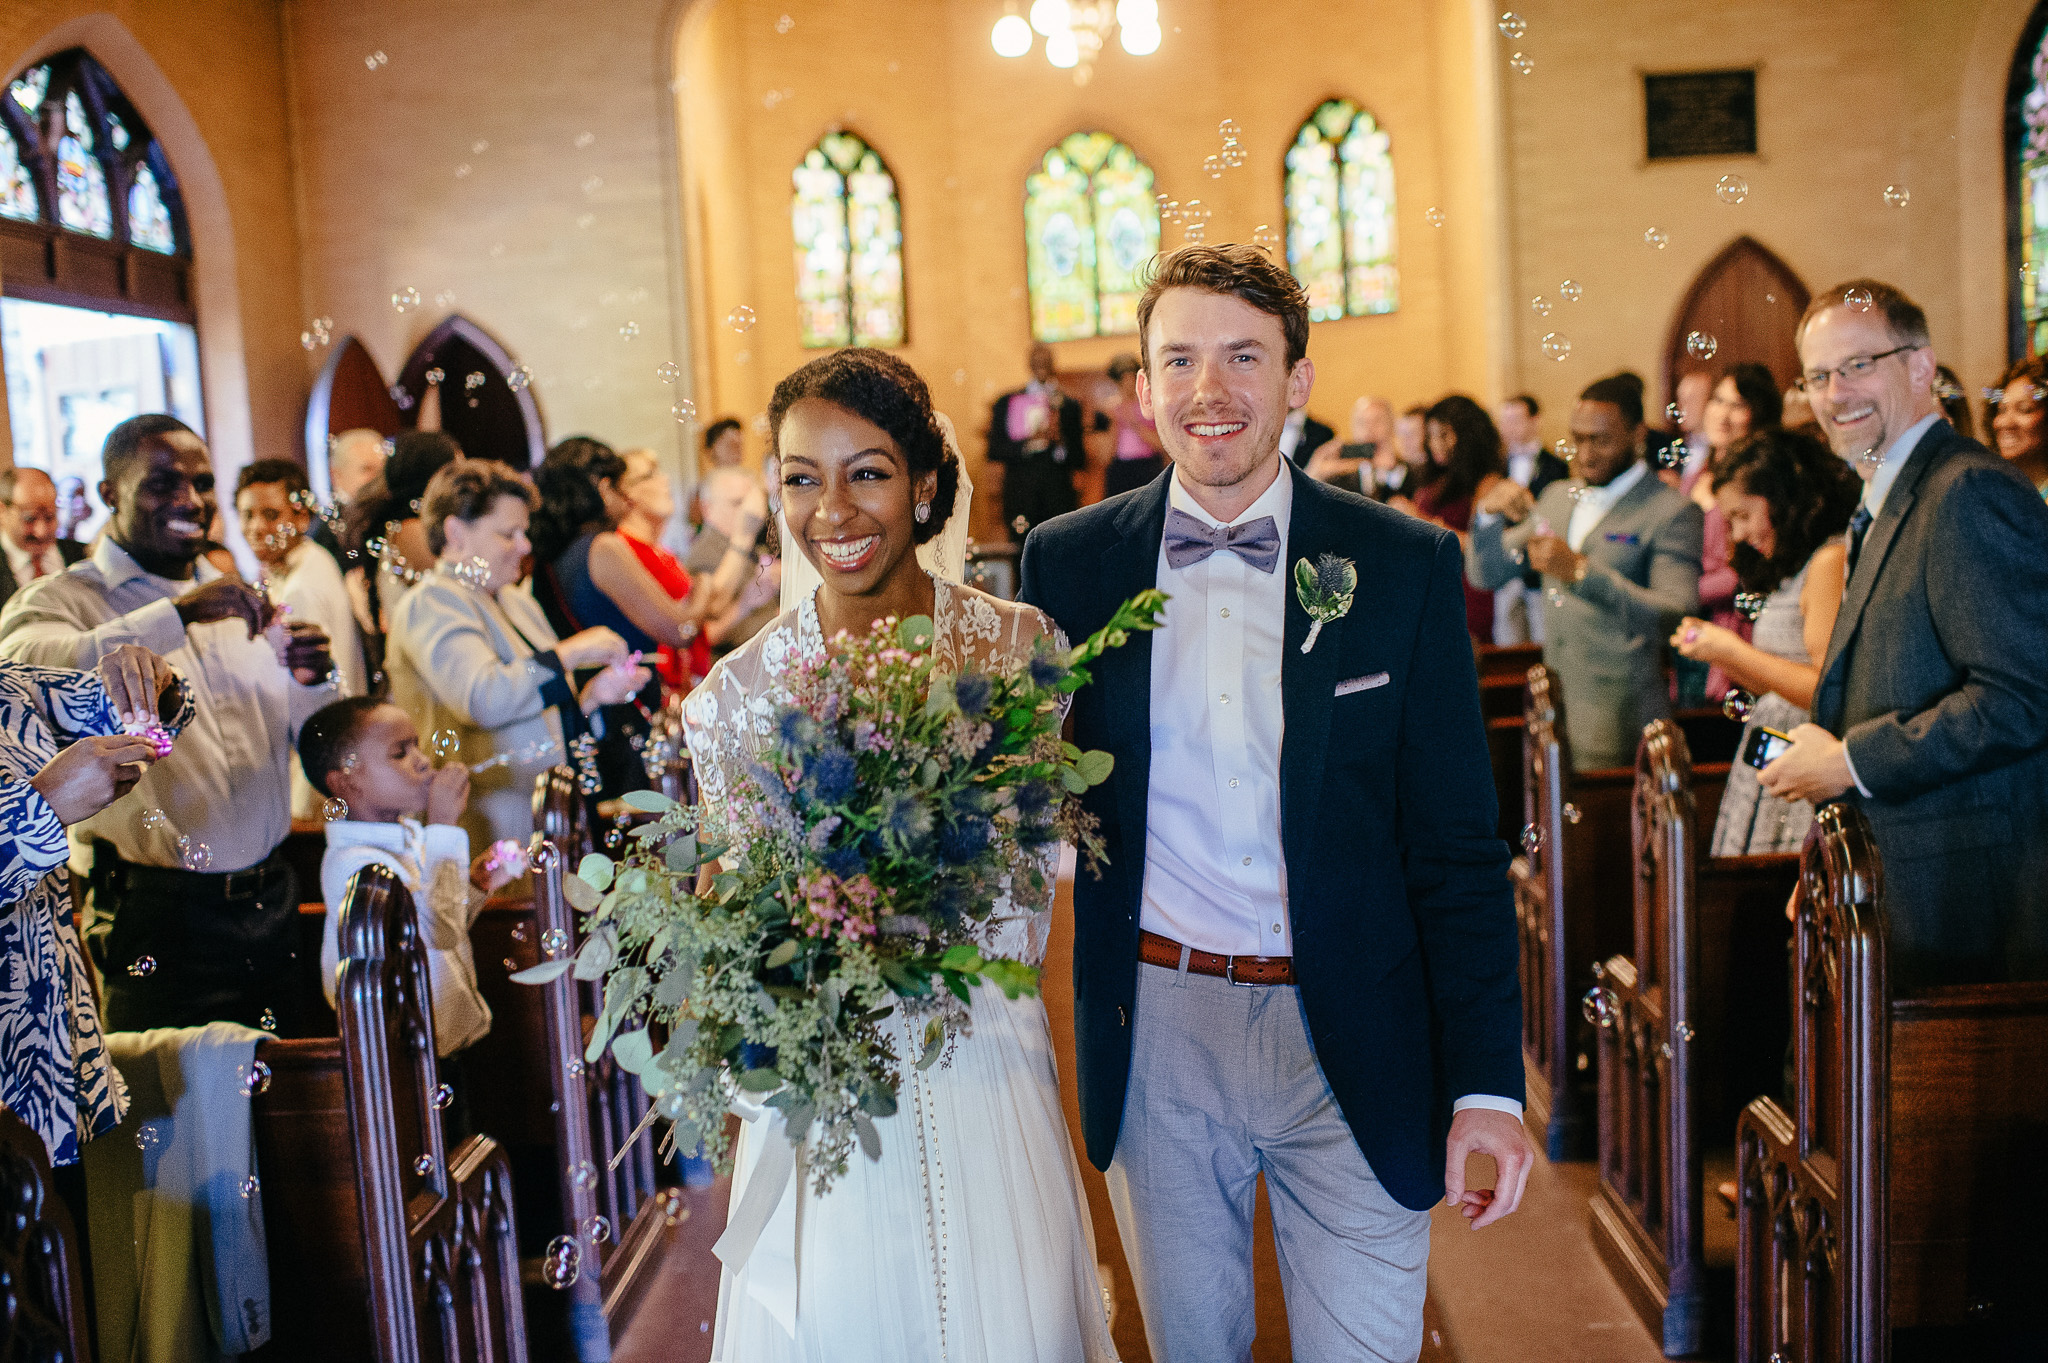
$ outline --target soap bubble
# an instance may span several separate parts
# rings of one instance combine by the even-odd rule
[[[581,192],[587,196],[593,195],[603,188],[604,182],[601,176],[592,175],[584,179],[580,185]]]
[[[1734,595],[1732,603],[1734,610],[1753,623],[1762,613],[1767,598],[1763,592],[1738,591]]]
[[[458,164],[454,171],[455,177],[459,179],[468,177],[472,172],[472,167],[470,163],[465,162]]]
[[[1563,806],[1562,813],[1564,820],[1568,823],[1576,825],[1581,821],[1582,816],[1581,812],[1575,804],[1567,803]]]
[[[453,728],[442,728],[434,731],[430,739],[430,749],[433,755],[444,760],[454,757],[460,751],[461,745],[460,735]]]
[[[1197,223],[1206,223],[1211,219],[1213,210],[1200,199],[1191,199],[1182,206],[1182,216],[1185,221]]]
[[[258,1020],[258,1027],[267,1032],[275,1033],[278,1028],[278,1020],[273,1010],[267,1007],[262,1010]]]
[[[541,947],[544,955],[551,959],[560,957],[570,946],[569,933],[564,929],[558,927],[546,929],[541,935]],[[552,843],[543,843],[542,847],[552,847]]]
[[[1533,854],[1540,850],[1541,842],[1541,832],[1535,824],[1531,823],[1524,826],[1520,838],[1520,844],[1526,852]]]
[[[639,327],[637,322],[630,320],[620,326],[619,334],[622,339],[630,341],[639,335]]]
[[[300,342],[303,348],[309,351],[314,349],[318,343],[313,335],[310,331],[302,331],[300,338]]]
[[[745,333],[755,325],[757,318],[751,306],[742,304],[733,308],[727,315],[727,325],[737,332]]]
[[[1203,171],[1212,179],[1220,178],[1224,170],[1223,164],[1219,156],[1212,154],[1205,157],[1202,164]]]
[[[1517,51],[1509,58],[1509,66],[1520,75],[1527,76],[1532,72],[1534,63],[1532,59],[1525,53]]]
[[[790,14],[785,13],[778,18],[774,27],[778,35],[785,35],[793,29],[795,22]]]
[[[582,213],[575,220],[575,225],[580,229],[588,229],[596,221],[594,213]]]
[[[1548,317],[1553,309],[1553,304],[1545,297],[1540,294],[1531,299],[1532,310],[1540,317]]]
[[[1573,279],[1566,279],[1560,284],[1559,293],[1568,303],[1575,303],[1580,300],[1583,295],[1583,287]]]
[[[1555,608],[1561,608],[1565,605],[1566,597],[1562,590],[1552,586],[1546,590],[1546,600],[1549,606]]]
[[[1555,361],[1562,362],[1569,356],[1571,348],[1570,341],[1556,332],[1544,334],[1540,341],[1541,350],[1545,357]]]
[[[321,810],[323,820],[327,822],[344,821],[349,818],[349,807],[346,801],[339,796],[327,798],[323,803]]]
[[[472,391],[483,386],[486,381],[486,376],[481,372],[473,371],[465,376],[464,385],[465,391]]]
[[[1497,26],[1502,36],[1512,41],[1520,40],[1527,32],[1527,22],[1516,12],[1508,11],[1500,15]]]
[[[1666,405],[1665,414],[1668,421],[1675,426],[1683,420],[1684,414],[1683,409],[1677,401],[1673,400]]]
[[[612,1237],[612,1227],[608,1218],[602,1215],[594,1215],[585,1221],[582,1228],[583,1238],[594,1246],[610,1241]]]
[[[564,1290],[574,1285],[580,1274],[581,1249],[576,1241],[567,1236],[557,1236],[548,1243],[542,1260],[541,1271],[542,1280],[552,1289]]]
[[[446,378],[445,370],[439,367],[432,367],[425,371],[424,380],[430,386],[438,387]],[[411,508],[417,513],[418,506]]]
[[[1426,210],[1424,217],[1427,224],[1434,228],[1441,228],[1445,224],[1446,216],[1440,208],[1432,207]]]
[[[595,133],[589,131],[585,131],[578,134],[574,141],[574,146],[578,149],[585,149],[592,145],[596,139]]]
[[[672,405],[672,415],[680,422],[686,423],[694,420],[696,413],[696,407],[692,400],[685,398],[679,400]]]
[[[1569,464],[1576,457],[1577,449],[1575,442],[1568,437],[1562,437],[1554,442],[1554,451],[1559,459]]]
[[[189,835],[182,835],[176,840],[181,861],[187,870],[197,873],[206,871],[210,867],[212,856],[211,849],[205,842],[196,840]]]
[[[1686,342],[1687,352],[1692,358],[1703,361],[1711,359],[1718,352],[1718,341],[1712,334],[1697,331],[1687,333]]]
[[[253,1199],[260,1191],[261,1186],[259,1177],[253,1173],[243,1179],[239,1186],[240,1196],[245,1200]]]
[[[1248,158],[1241,145],[1235,142],[1228,142],[1217,156],[1224,169],[1234,169],[1242,167]]]
[[[421,298],[419,290],[413,286],[408,286],[391,294],[391,303],[395,311],[402,315],[420,306]]]
[[[141,820],[142,826],[146,831],[161,831],[168,830],[170,823],[166,814],[159,808],[150,808],[144,812]]]
[[[1614,994],[1603,986],[1594,986],[1582,997],[1581,1014],[1588,1023],[1604,1029],[1612,1027],[1618,1018]]]
[[[1911,199],[1910,191],[1904,187],[1896,185],[1889,185],[1884,189],[1883,197],[1886,205],[1896,208],[1902,208],[1908,205]]]
[[[249,1065],[240,1070],[241,1090],[244,1096],[252,1099],[266,1092],[270,1086],[273,1075],[271,1067],[261,1060],[252,1060]]]
[[[153,974],[158,966],[154,958],[148,955],[144,955],[139,957],[127,967],[127,973],[134,978],[146,978]]]
[[[454,1098],[454,1091],[448,1083],[440,1083],[433,1089],[431,1097],[431,1107],[436,1111],[444,1111],[452,1105]]]
[[[565,1063],[565,1073],[571,1078],[580,1078],[585,1072],[585,1063],[579,1058],[573,1058]]]
[[[560,859],[559,851],[552,842],[543,840],[530,852],[529,863],[537,869],[545,871],[557,865]]]
[[[1257,248],[1277,256],[1283,244],[1281,234],[1269,224],[1260,224],[1253,232],[1251,242]]]
[[[598,1174],[594,1164],[588,1160],[580,1160],[566,1169],[574,1186],[581,1189],[591,1189],[596,1187],[598,1182]]]
[[[1844,304],[1853,311],[1868,312],[1874,305],[1874,300],[1870,290],[1858,287],[1848,290],[1843,297]]]
[[[364,58],[366,68],[373,72],[388,64],[388,55],[383,51],[378,49]]]
[[[1715,191],[1717,197],[1724,203],[1731,205],[1739,205],[1745,200],[1749,191],[1749,185],[1745,178],[1738,175],[1729,174],[1722,177],[1717,181]]]
[[[1723,698],[1722,709],[1724,716],[1738,723],[1746,723],[1750,717],[1755,699],[1747,692],[1739,688],[1730,688]]]
[[[531,385],[532,377],[530,368],[525,365],[519,365],[507,377],[507,384],[514,392],[526,390]]]
[[[666,1224],[673,1226],[679,1224],[689,1216],[689,1209],[686,1198],[680,1189],[668,1188],[662,1190],[657,1196],[658,1205]]]
[[[1645,231],[1643,238],[1646,245],[1652,249],[1661,250],[1666,248],[1669,240],[1668,235],[1663,229],[1653,226]]]
[[[138,1127],[134,1140],[137,1149],[145,1152],[158,1148],[161,1143],[161,1134],[154,1123],[146,1123]]]
[[[1219,135],[1226,143],[1233,142],[1239,139],[1241,135],[1240,125],[1232,118],[1225,117],[1219,124],[1218,131]]]
[[[414,1172],[421,1177],[427,1177],[433,1172],[435,1165],[432,1155],[424,1153],[417,1157],[413,1164]]]
[[[666,361],[656,368],[656,376],[665,384],[673,384],[681,375],[681,368],[672,361]]]

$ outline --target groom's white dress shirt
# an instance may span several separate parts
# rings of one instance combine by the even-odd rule
[[[1274,572],[1263,573],[1226,549],[1179,570],[1169,566],[1162,539],[1155,582],[1170,598],[1151,646],[1151,759],[1140,927],[1194,948],[1223,955],[1292,956],[1280,803],[1280,765],[1283,730],[1282,668],[1290,568],[1288,549],[1293,481],[1284,462],[1270,487],[1228,527],[1273,517],[1281,542]],[[1168,505],[1211,525],[1217,524],[1182,486],[1176,467],[1168,485]],[[1523,1105],[1504,1096],[1474,1094],[1457,1097],[1453,1109],[1488,1108],[1520,1117]]]

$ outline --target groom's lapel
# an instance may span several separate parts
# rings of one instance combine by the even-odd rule
[[[1095,666],[1095,684],[1101,688],[1110,749],[1115,759],[1118,820],[1126,838],[1126,863],[1141,864],[1146,822],[1150,764],[1151,632],[1135,632],[1124,646],[1107,651]],[[1102,618],[1106,619],[1124,601],[1158,585],[1158,558],[1166,510],[1170,472],[1132,496],[1116,516],[1117,539],[1100,557]]]
[[[1281,757],[1281,805],[1283,824],[1283,852],[1290,866],[1299,866],[1294,853],[1307,854],[1315,831],[1313,819],[1315,797],[1321,788],[1344,632],[1351,623],[1349,615],[1324,625],[1310,653],[1301,652],[1312,622],[1297,596],[1292,578],[1292,564],[1306,558],[1312,565],[1321,553],[1342,553],[1337,497],[1289,463],[1294,485],[1285,559],[1275,566],[1285,577],[1285,624],[1282,665],[1283,741]]]

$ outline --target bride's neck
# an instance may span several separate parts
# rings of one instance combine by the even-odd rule
[[[925,571],[912,553],[871,592],[856,595],[836,592],[828,581],[820,586],[815,599],[821,633],[828,641],[843,629],[857,636],[866,633],[878,619],[893,616],[900,620],[920,615],[932,616],[936,607],[933,580]]]

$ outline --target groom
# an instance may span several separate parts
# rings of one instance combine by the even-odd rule
[[[1523,1089],[1514,922],[1465,614],[1460,546],[1453,534],[1313,481],[1279,457],[1280,430],[1312,389],[1306,296],[1285,269],[1254,247],[1187,247],[1162,260],[1140,304],[1140,401],[1175,463],[1151,485],[1039,525],[1023,547],[1022,594],[1077,639],[1101,627],[1122,600],[1155,585],[1170,595],[1163,628],[1106,654],[1074,701],[1073,742],[1114,754],[1114,776],[1086,796],[1111,855],[1101,878],[1076,878],[1074,956],[1080,1092],[1088,1156],[1104,1170],[1158,1363],[1247,1359],[1255,1331],[1251,1232],[1255,1176],[1267,1176],[1294,1355],[1313,1360],[1414,1360],[1420,1350],[1430,1205],[1445,1195],[1482,1227],[1516,1208],[1532,1159],[1519,1119]],[[1295,566],[1348,559],[1359,589],[1347,596],[1336,563],[1325,595],[1296,587]],[[1495,1192],[1465,1190],[1464,1162],[1478,1152],[1500,1162]],[[1329,617],[1314,637],[1304,594]]]

